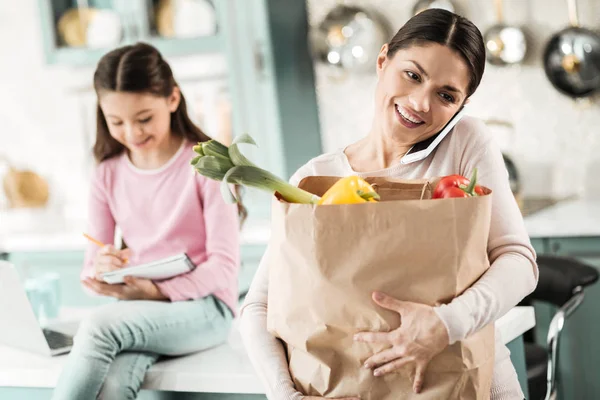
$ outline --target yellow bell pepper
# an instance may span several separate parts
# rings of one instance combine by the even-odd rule
[[[379,196],[370,184],[363,179],[357,176],[349,176],[340,179],[332,186],[331,186],[321,198],[317,204],[321,205],[348,204],[354,204],[370,202],[375,202],[379,200]]]

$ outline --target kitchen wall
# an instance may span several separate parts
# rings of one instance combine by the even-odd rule
[[[481,85],[469,106],[469,113],[483,119],[497,119],[511,122],[514,126],[514,132],[496,130],[503,146],[519,167],[524,181],[524,194],[535,196],[564,196],[576,194],[600,197],[600,185],[596,183],[600,168],[600,103],[577,102],[558,94],[546,79],[541,63],[544,45],[552,34],[569,24],[566,0],[505,0],[504,14],[506,22],[525,26],[531,40],[530,55],[525,65],[501,68],[488,65]],[[326,68],[317,66],[317,75],[321,125],[325,150],[332,150],[346,145],[362,137],[369,130],[372,112],[372,95],[375,82],[374,74],[347,77],[344,81],[331,76]],[[411,9],[416,0],[346,0],[346,4],[364,6],[383,14],[395,32],[411,15]],[[495,22],[494,0],[454,0],[463,15],[467,16],[483,31]],[[580,24],[600,29],[600,0],[578,0]],[[328,11],[337,4],[338,0],[308,0],[311,25],[320,22]]]

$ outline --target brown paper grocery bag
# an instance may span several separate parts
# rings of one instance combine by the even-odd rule
[[[362,400],[438,399],[489,399],[494,360],[494,328],[492,324],[463,341],[450,346],[431,361],[427,370],[424,390],[419,396],[412,392],[413,365],[409,365],[395,374],[377,377],[361,366],[373,353],[385,349],[381,345],[353,342],[353,334],[360,331],[389,331],[399,326],[399,315],[374,304],[370,296],[376,289],[399,299],[433,305],[450,301],[474,283],[488,269],[487,245],[491,213],[491,195],[462,199],[431,199],[433,185],[424,181],[393,181],[374,177],[371,181],[383,200],[378,203],[320,206],[274,202],[272,210],[272,234],[266,259],[269,265],[268,330],[286,343],[290,372],[297,389],[306,395],[336,397],[360,395]],[[299,186],[320,196],[339,178],[325,177],[308,177]]]

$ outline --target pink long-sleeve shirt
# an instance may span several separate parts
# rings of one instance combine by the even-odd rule
[[[132,266],[185,252],[197,267],[191,272],[166,280],[155,282],[163,294],[173,301],[196,299],[212,294],[224,302],[236,314],[238,291],[238,273],[240,260],[238,215],[236,206],[225,203],[219,189],[219,183],[204,177],[195,172],[189,162],[194,155],[191,142],[185,141],[174,156],[159,169],[143,170],[135,167],[125,153],[98,164],[92,179],[89,203],[88,234],[105,243],[113,243],[116,225],[121,229],[124,240],[133,253],[128,265]],[[93,276],[93,261],[99,247],[90,243],[87,248],[81,278]]]

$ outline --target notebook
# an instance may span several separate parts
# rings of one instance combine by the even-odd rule
[[[164,280],[193,270],[195,266],[185,252],[180,254],[157,260],[147,263],[120,269],[102,274],[103,280],[109,284],[118,284],[123,283],[124,276],[129,276],[154,280]]]

